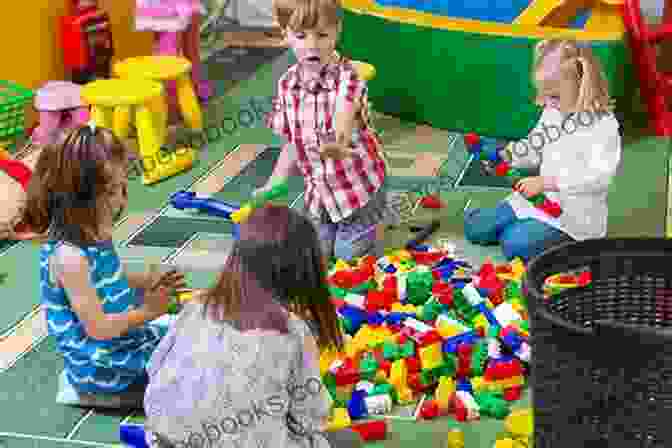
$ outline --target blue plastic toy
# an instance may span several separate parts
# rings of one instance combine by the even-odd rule
[[[241,208],[235,205],[229,204],[225,202],[210,198],[198,197],[195,192],[179,191],[172,195],[170,201],[172,206],[178,210],[195,209],[211,216],[216,216],[231,221],[231,215]],[[233,237],[238,240],[239,232],[239,225],[232,222],[233,228]]]
[[[122,423],[120,426],[120,441],[130,448],[149,448],[145,438],[145,431],[143,426],[134,424],[126,424]]]

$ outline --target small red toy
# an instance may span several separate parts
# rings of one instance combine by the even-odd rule
[[[428,196],[424,196],[421,200],[420,203],[423,208],[432,209],[438,209],[443,208],[443,204],[439,197],[435,195],[426,195]]]
[[[474,133],[466,133],[464,137],[465,142],[468,146],[472,146],[476,145],[480,142],[480,138],[478,134]]]
[[[424,419],[429,420],[433,419],[439,416],[440,410],[438,404],[435,400],[428,400],[422,403],[420,412],[420,416]]]
[[[372,421],[354,424],[349,427],[358,433],[364,442],[385,440],[387,435],[387,422],[384,420],[376,420]]]

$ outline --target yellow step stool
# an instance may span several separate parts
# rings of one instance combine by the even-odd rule
[[[138,144],[143,164],[143,182],[146,186],[189,169],[194,165],[195,153],[192,148],[185,148],[166,154],[160,150],[165,141],[165,124],[160,122],[152,107],[163,96],[163,86],[159,83],[150,80],[132,79],[104,79],[92,82],[84,86],[81,92],[82,100],[92,106],[92,117],[97,126],[110,129],[120,138],[126,137],[129,132],[131,111],[133,108],[138,137]]]
[[[187,126],[194,131],[203,131],[203,121],[202,112],[194,90],[190,74],[192,63],[185,58],[173,56],[143,56],[126,59],[115,64],[114,71],[119,78],[130,79],[143,79],[161,82],[175,80],[176,84],[178,105],[182,116]],[[160,103],[155,103],[157,113],[162,114],[167,118],[167,108],[165,100]]]

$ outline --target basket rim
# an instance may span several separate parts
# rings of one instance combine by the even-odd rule
[[[632,325],[614,321],[600,320],[593,321],[593,327],[584,327],[561,318],[546,309],[543,291],[543,284],[546,278],[554,273],[567,271],[588,265],[607,256],[618,257],[618,256],[635,258],[639,256],[649,256],[657,254],[669,257],[672,252],[672,239],[653,237],[611,238],[592,239],[581,241],[573,241],[556,246],[544,252],[530,261],[523,277],[523,289],[528,297],[528,302],[533,302],[534,313],[556,325],[570,332],[588,336],[609,335],[626,333],[641,338],[641,342],[672,343],[672,329],[661,329],[652,327]],[[571,294],[572,289],[563,293]]]

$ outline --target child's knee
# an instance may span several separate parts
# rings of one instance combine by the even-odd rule
[[[473,209],[465,213],[464,220],[464,229],[465,237],[469,242],[477,244],[489,242],[486,236],[492,232],[488,228],[490,225],[481,214],[479,209]]]
[[[518,257],[526,261],[529,259],[529,253],[531,249],[530,242],[521,234],[517,232],[506,235],[502,235],[501,244],[502,251],[507,260],[512,260]]]
[[[334,243],[334,255],[338,258],[348,261],[358,257],[362,257],[368,255],[372,255],[377,257],[382,256],[383,247],[383,243],[380,238],[381,234],[381,229],[375,225],[369,227],[363,231],[352,231],[352,228],[345,231],[339,231]]]

